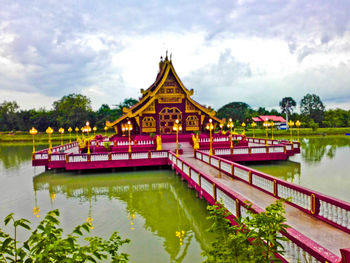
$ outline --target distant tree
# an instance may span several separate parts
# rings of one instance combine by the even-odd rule
[[[283,114],[284,113],[286,116],[286,121],[288,124],[289,117],[290,115],[293,111],[296,105],[296,104],[295,100],[291,97],[284,97],[280,102],[279,104],[281,108]]]
[[[331,109],[324,112],[324,119],[323,124],[330,127],[345,127],[350,125],[350,111],[348,111],[341,109]]]
[[[253,111],[248,104],[247,104],[243,102],[232,102],[227,104],[220,108],[217,112],[217,117],[223,119],[221,118],[225,118],[227,119],[232,118],[233,120],[237,120],[240,122],[244,122],[252,115]]]
[[[118,105],[117,104],[117,109],[120,109],[122,112],[122,110],[125,106],[125,108],[130,108],[136,104],[137,102],[138,104],[138,100],[137,100],[133,98],[126,98],[125,100]]]
[[[53,105],[57,123],[60,126],[66,126],[64,127],[70,126],[74,127],[75,126],[80,126],[84,125],[86,121],[91,121],[92,114],[91,102],[89,98],[81,94],[71,94],[62,97],[60,100],[54,102]]]
[[[19,107],[16,101],[4,101],[4,102],[0,104],[0,126],[2,130],[8,130],[6,131],[14,130],[18,127],[18,123],[19,119],[17,114],[19,110]]]
[[[325,108],[320,98],[320,97],[315,94],[306,94],[301,101],[300,106],[300,110],[302,114],[306,116],[309,120],[313,120],[317,123],[319,124],[323,121],[324,117],[324,112]]]

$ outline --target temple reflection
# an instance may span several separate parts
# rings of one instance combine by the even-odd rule
[[[116,199],[126,204],[126,212],[128,217],[130,230],[136,230],[136,225],[137,217],[144,218],[144,223],[143,228],[164,239],[163,246],[165,250],[169,255],[172,262],[182,262],[187,254],[193,238],[197,240],[203,250],[207,249],[213,237],[212,234],[207,233],[206,229],[209,227],[210,223],[202,217],[197,217],[198,214],[203,214],[206,204],[204,201],[199,201],[195,196],[195,192],[188,188],[185,183],[179,185],[180,178],[174,175],[169,170],[165,171],[156,171],[128,172],[127,173],[90,175],[80,176],[75,175],[43,173],[33,178],[34,191],[48,191],[50,196],[61,194],[67,198],[74,198],[80,201],[89,203],[89,209],[87,221],[93,226],[93,217],[94,205],[91,205],[93,201],[103,197],[108,197],[109,200]]]

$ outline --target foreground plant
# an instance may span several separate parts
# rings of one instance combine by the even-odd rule
[[[287,226],[286,223],[285,212],[282,200],[279,200],[265,208],[265,211],[261,213],[255,213],[248,208],[248,216],[235,218],[235,224],[232,225],[229,219],[226,219],[230,214],[222,204],[218,203],[212,206],[207,206],[211,216],[208,217],[213,223],[208,231],[218,234],[217,238],[211,245],[211,249],[202,253],[207,257],[204,263],[221,262],[259,262],[263,263],[272,262],[280,262],[275,253],[284,254],[284,248],[280,242],[287,239],[281,236],[277,233],[286,231]]]
[[[19,228],[25,229],[27,231],[31,231],[30,222],[25,219],[15,220],[12,213],[7,216],[4,220],[5,225],[8,225],[11,221],[14,228],[14,235],[12,236],[4,232],[0,228],[0,262],[23,262],[27,263],[34,262],[97,262],[108,259],[112,262],[128,262],[128,254],[122,253],[118,253],[119,248],[124,244],[130,242],[130,240],[121,238],[115,231],[107,241],[99,237],[91,237],[85,238],[87,245],[82,245],[78,243],[78,239],[84,236],[84,232],[89,234],[91,225],[90,223],[86,223],[76,226],[72,233],[63,238],[63,229],[59,227],[60,222],[58,218],[60,214],[58,210],[54,210],[47,213],[45,217],[25,242],[18,241],[17,235]]]

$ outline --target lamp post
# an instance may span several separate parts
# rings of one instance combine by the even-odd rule
[[[294,125],[294,123],[291,119],[288,123],[288,124],[290,131],[290,143],[294,142],[293,141],[292,134],[292,128]]]
[[[126,126],[125,128],[128,132],[128,137],[129,137],[128,139],[129,143],[129,147],[128,151],[131,152],[131,142],[130,133],[133,128],[132,123],[131,125],[130,119],[125,126]]]
[[[51,154],[51,146],[52,148],[51,143],[51,134],[52,134],[54,130],[50,127],[49,126],[46,130],[47,135],[48,133],[48,137],[49,145],[48,154]]]
[[[244,121],[241,125],[242,125],[243,129],[242,135],[245,135],[245,129],[246,125]]]
[[[273,134],[274,122],[272,121],[270,122],[271,128],[271,137],[272,135],[271,139],[274,140]]]
[[[297,139],[299,143],[300,141],[300,136],[299,138],[300,134],[300,129],[301,123],[298,119],[295,123],[296,127],[297,127],[298,135],[297,134],[298,139]]]
[[[86,153],[90,154],[91,153],[90,150],[90,143],[89,132],[91,132],[91,128],[89,124],[91,124],[87,121],[86,123],[85,130],[87,134],[88,146],[88,152]]]
[[[229,118],[229,120],[227,126],[230,130],[230,146],[231,150],[233,148],[232,135],[232,129],[234,126],[234,122],[233,124],[232,118]]]
[[[207,131],[208,129],[210,133],[210,148],[209,155],[211,156],[213,154],[212,145],[212,131],[214,128],[214,126],[212,122],[212,120],[210,117],[209,122],[206,127]]]
[[[69,136],[69,143],[71,143],[71,136],[72,128],[70,127],[68,128]]]
[[[255,138],[255,130],[256,124],[257,123],[253,122],[252,121],[251,126],[253,130],[253,138]]]
[[[75,128],[76,136],[76,141],[78,139],[78,135],[79,129],[78,127]]]
[[[58,131],[61,135],[61,145],[63,145],[63,138],[64,128],[60,128]]]
[[[95,132],[97,131],[97,127],[95,125],[93,128],[94,136],[95,138]]]
[[[176,131],[176,157],[180,156],[179,155],[179,151],[178,136],[179,131],[182,131],[182,125],[180,124],[178,119],[177,118],[173,127],[173,130]]]
[[[33,126],[29,131],[30,135],[31,134],[33,138],[33,155],[35,152],[35,136],[38,132]]]
[[[122,125],[122,136],[126,136],[125,135],[126,128],[125,125],[122,124],[121,127]]]
[[[268,131],[269,123],[267,117],[263,124],[264,128],[265,126],[266,132],[266,145],[268,148]]]
[[[107,137],[107,133],[108,127],[106,126],[104,127],[105,133],[106,138]]]

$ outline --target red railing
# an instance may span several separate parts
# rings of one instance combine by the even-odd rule
[[[217,181],[210,176],[200,171],[181,157],[176,157],[175,153],[169,152],[169,161],[173,168],[178,172],[198,191],[200,196],[204,197],[212,205],[216,200],[220,200],[228,211],[235,217],[241,216],[248,217],[246,199],[231,189]],[[280,233],[289,239],[285,242],[282,242],[286,252],[284,262],[311,262],[339,262],[340,258],[292,228],[288,228],[287,233]],[[253,204],[251,210],[257,213],[263,211],[262,209]],[[196,155],[199,154],[206,156],[205,154],[196,152]]]
[[[232,177],[238,178],[243,181],[268,193],[269,194],[279,198],[289,199],[289,203],[298,208],[346,232],[350,233],[350,203],[334,198],[322,194],[303,187],[277,178],[250,168],[224,159],[216,156],[210,156],[202,151],[196,151],[195,157],[227,174]]]

